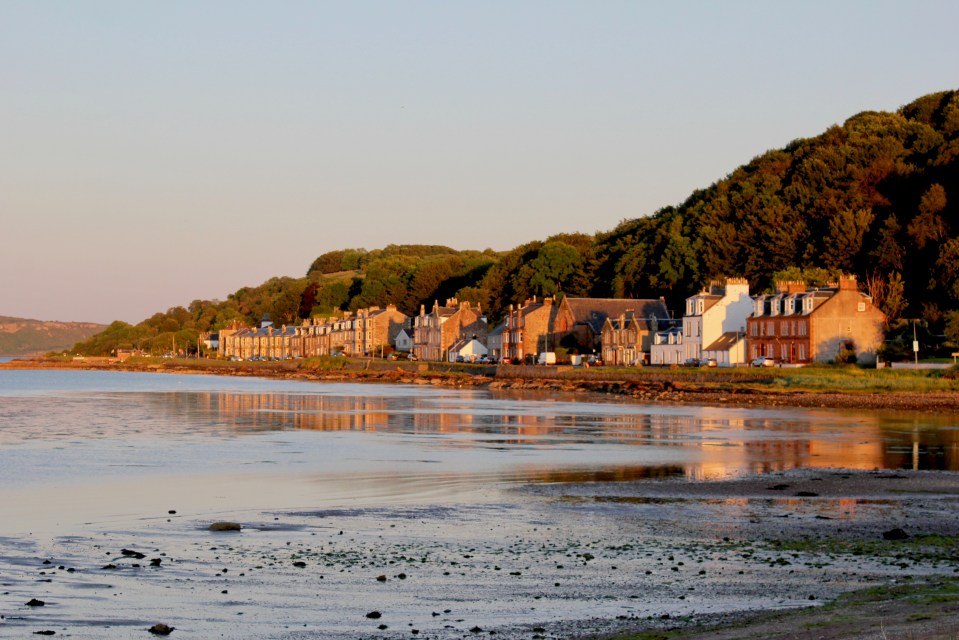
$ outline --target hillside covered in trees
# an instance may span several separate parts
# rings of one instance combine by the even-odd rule
[[[240,289],[223,301],[198,301],[160,313],[135,326],[117,322],[75,350],[101,354],[119,346],[169,350],[169,343],[196,344],[197,333],[217,329],[236,319],[251,325],[268,312],[277,324],[290,324],[308,317],[391,303],[410,314],[452,296],[480,303],[494,322],[511,305],[532,296],[665,297],[670,308],[681,309],[682,300],[719,276],[745,276],[755,292],[767,289],[779,278],[825,281],[842,272],[855,274],[890,318],[921,318],[928,330],[959,338],[959,92],[947,91],[925,96],[894,112],[863,112],[813,138],[795,140],[783,149],[768,151],[707,188],[694,192],[684,203],[624,222],[606,233],[557,235],[506,251],[458,251],[444,246],[404,245],[375,250],[343,249],[318,256],[302,278],[274,278],[259,286]]]

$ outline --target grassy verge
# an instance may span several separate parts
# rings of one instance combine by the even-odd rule
[[[771,640],[843,639],[873,637],[878,639],[909,638],[933,640],[953,640],[959,637],[955,624],[959,617],[959,579],[948,577],[909,581],[905,584],[877,586],[845,594],[832,603],[804,609],[741,615],[733,622],[699,625],[668,629],[626,632],[604,637],[609,640],[721,640],[756,638]]]
[[[959,371],[952,369],[941,370],[867,369],[849,365],[815,365],[799,368],[776,368],[764,369],[740,368],[724,369],[680,368],[612,369],[576,371],[569,376],[590,380],[668,381],[691,384],[700,384],[718,387],[739,387],[759,390],[835,392],[842,393],[870,393],[893,392],[918,393],[959,391]]]
[[[77,366],[110,366],[120,368],[154,368],[204,371],[268,376],[275,372],[284,373],[294,371],[319,374],[352,371],[393,371],[400,369],[449,377],[494,376],[500,379],[555,380],[566,382],[657,386],[673,390],[733,393],[739,391],[782,396],[795,393],[833,393],[854,395],[895,394],[959,393],[959,368],[939,370],[883,369],[865,369],[854,366],[820,365],[797,368],[702,368],[666,367],[622,368],[606,367],[585,369],[568,367],[499,367],[438,363],[415,363],[322,356],[307,359],[255,362],[206,359],[137,357],[118,365],[115,361],[96,364],[92,361],[71,363]],[[42,359],[37,364],[70,366],[70,362],[58,359]],[[9,367],[23,366],[11,363]]]

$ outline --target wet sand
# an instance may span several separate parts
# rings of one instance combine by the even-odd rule
[[[849,592],[868,587],[909,584],[959,573],[959,555],[953,545],[959,533],[959,475],[945,472],[816,470],[791,471],[719,482],[699,482],[676,479],[617,483],[539,484],[493,493],[487,501],[312,511],[201,513],[144,513],[128,520],[86,524],[50,534],[0,539],[0,637],[24,637],[44,630],[72,638],[149,638],[148,628],[160,622],[176,628],[171,637],[344,638],[569,638],[645,629],[694,629],[702,623],[737,623],[747,612],[813,610]],[[210,532],[213,520],[233,520],[243,525],[240,532]],[[794,631],[795,623],[773,620],[765,635],[785,625]],[[906,538],[884,539],[897,528]]]

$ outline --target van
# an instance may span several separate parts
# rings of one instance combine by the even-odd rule
[[[537,363],[540,365],[556,365],[556,356],[555,352],[540,352]]]

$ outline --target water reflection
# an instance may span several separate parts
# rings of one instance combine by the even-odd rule
[[[743,472],[768,472],[800,467],[841,467],[858,469],[897,468],[959,470],[959,430],[955,416],[934,416],[912,413],[815,410],[761,411],[721,408],[670,408],[620,404],[594,404],[499,397],[473,392],[449,396],[381,396],[272,393],[250,394],[199,393],[181,400],[194,403],[196,412],[211,415],[240,432],[290,429],[320,431],[379,431],[415,434],[479,434],[482,439],[454,438],[445,441],[447,446],[478,447],[554,446],[575,443],[668,447],[694,447],[707,453],[704,460],[682,468],[682,474],[694,479],[716,479]],[[582,482],[584,472],[595,480],[652,478],[649,465],[588,472],[563,470],[549,471],[544,481],[569,481],[570,474]],[[666,474],[675,475],[680,468],[670,467]]]
[[[35,391],[0,392],[0,459],[26,467],[32,460],[3,449],[79,447],[75,454],[58,453],[64,467],[102,461],[100,466],[126,464],[129,447],[155,451],[184,468],[198,459],[204,467],[214,462],[209,450],[219,450],[215,462],[252,469],[264,465],[319,464],[338,473],[407,474],[422,471],[434,479],[449,471],[482,483],[484,477],[545,482],[621,481],[681,475],[693,479],[719,479],[747,473],[763,473],[806,467],[945,469],[959,471],[959,424],[955,415],[825,410],[644,405],[620,401],[584,402],[574,396],[374,385],[289,383],[159,375],[154,377],[85,379],[83,384],[46,382]],[[113,449],[92,446],[94,440],[111,441]],[[128,379],[136,382],[129,391],[121,390]]]

